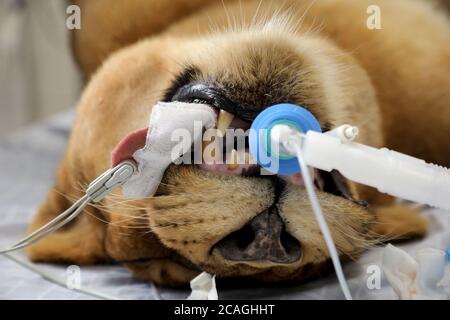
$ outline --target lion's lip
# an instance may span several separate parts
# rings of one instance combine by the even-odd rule
[[[226,94],[225,90],[217,87],[210,83],[194,81],[178,88],[177,89],[172,97],[170,97],[171,101],[192,102],[200,101],[201,102],[209,105],[217,109],[224,110],[237,116],[247,122],[251,123],[262,110],[252,106],[248,106],[244,107],[236,102]]]

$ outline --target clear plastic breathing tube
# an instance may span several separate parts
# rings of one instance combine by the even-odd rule
[[[397,197],[443,209],[450,210],[450,169],[428,163],[423,160],[393,151],[385,148],[379,149],[357,143],[345,141],[342,137],[335,136],[331,134],[319,134],[308,130],[302,140],[302,149],[306,163],[310,166],[326,171],[337,170],[344,176],[350,180],[376,188],[381,192]]]
[[[311,206],[327,245],[342,290],[347,300],[352,298],[341,266],[335,245],[319,204],[307,166],[326,171],[336,170],[349,180],[373,187],[384,193],[403,199],[421,203],[440,208],[450,210],[450,169],[427,163],[422,160],[384,148],[379,149],[353,142],[358,133],[358,128],[348,125],[344,125],[322,134],[317,120],[311,113],[302,107],[290,104],[279,104],[266,109],[253,122],[249,138],[250,150],[253,156],[262,167],[269,170],[273,167],[280,169],[276,173],[287,174],[302,173]],[[279,166],[272,166],[275,161]]]
[[[296,164],[295,153],[291,150],[282,150],[278,154],[270,153],[271,148],[266,145],[282,145],[289,141],[301,144],[301,148],[304,160],[308,166],[329,172],[337,169],[343,176],[352,181],[373,187],[384,193],[407,200],[429,205],[438,208],[450,210],[450,169],[426,162],[423,160],[384,148],[380,149],[353,142],[358,133],[358,128],[346,124],[325,133],[321,133],[316,119],[311,113],[302,107],[288,104],[279,104],[266,109],[257,117],[252,125],[253,132],[262,129],[267,131],[262,140],[254,134],[250,133],[250,150],[255,158],[264,168],[268,168],[274,162],[279,162],[280,174],[291,174],[304,171]],[[270,162],[262,163],[268,157]]]

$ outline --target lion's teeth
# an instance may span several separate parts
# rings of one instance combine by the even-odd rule
[[[229,127],[235,116],[232,114],[224,110],[220,110],[219,114],[217,118],[217,125],[218,133],[222,135],[223,137],[225,134],[225,130]]]
[[[238,154],[236,149],[233,149],[230,154],[230,157],[228,163],[228,170],[233,171],[239,166],[238,161]]]

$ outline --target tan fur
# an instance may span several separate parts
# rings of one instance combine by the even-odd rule
[[[75,33],[73,42],[76,56],[86,76],[91,78],[77,107],[77,118],[64,160],[60,167],[55,188],[51,190],[29,229],[35,229],[65,209],[73,199],[80,195],[80,186],[84,186],[110,166],[110,153],[119,140],[133,130],[147,126],[151,106],[162,98],[176,76],[192,65],[197,69],[196,80],[209,81],[230,91],[233,97],[261,109],[275,102],[292,102],[307,106],[323,124],[331,126],[349,122],[361,128],[360,142],[375,146],[385,146],[450,167],[449,143],[450,129],[450,28],[447,18],[422,1],[406,0],[362,0],[358,1],[320,0],[313,3],[291,0],[283,4],[255,1],[175,1],[124,1],[78,0],[83,12],[82,30]],[[325,270],[329,257],[304,190],[291,185],[284,189],[278,204],[279,213],[290,233],[302,243],[303,257],[299,262],[285,265],[266,262],[235,263],[224,259],[211,249],[216,242],[242,226],[273,203],[274,191],[268,180],[208,173],[191,167],[172,166],[167,172],[156,197],[137,201],[124,200],[118,191],[69,226],[30,248],[28,253],[35,261],[68,261],[78,263],[93,263],[111,259],[122,262],[138,277],[165,284],[184,284],[202,269],[221,276],[248,276],[266,281],[305,280]],[[417,236],[425,233],[427,225],[423,218],[403,207],[368,210],[350,201],[325,193],[318,194],[341,256],[353,258],[374,242],[400,236]],[[372,204],[388,204],[393,201],[368,188],[350,183],[353,195]],[[368,30],[366,9],[369,4],[378,4],[382,11],[382,30]],[[133,23],[123,23],[127,15]]]
[[[389,238],[404,239],[419,237],[423,236],[426,232],[429,226],[429,221],[424,217],[420,215],[420,210],[411,206],[401,205],[395,205],[387,207],[378,207],[375,211],[377,218],[377,222],[373,229],[374,233],[385,235]]]

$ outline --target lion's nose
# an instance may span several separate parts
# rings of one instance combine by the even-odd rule
[[[219,242],[216,246],[219,252],[225,259],[235,261],[255,261],[264,260],[284,264],[293,263],[299,260],[302,255],[301,245],[296,239],[286,232],[284,224],[276,209],[267,209],[252,219],[249,223],[239,230],[230,234]]]

